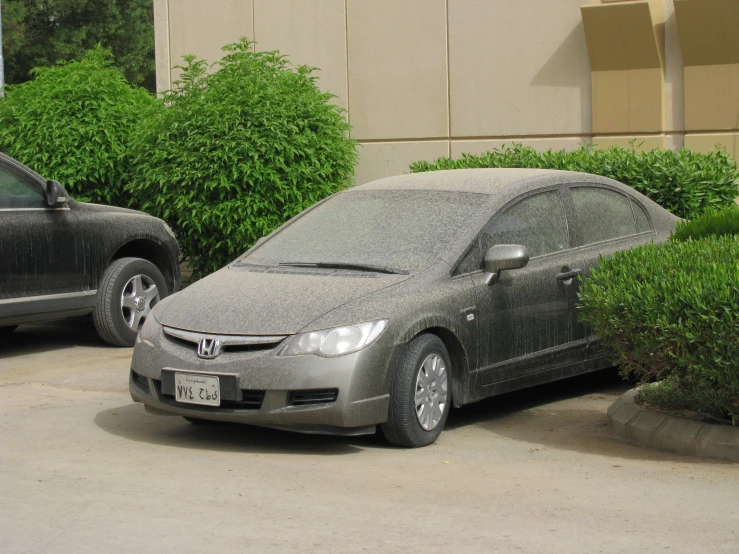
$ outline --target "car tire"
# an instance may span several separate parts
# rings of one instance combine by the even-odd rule
[[[93,321],[97,332],[104,341],[112,345],[129,347],[134,345],[138,331],[153,307],[168,295],[168,290],[163,276],[156,266],[149,261],[138,258],[127,257],[113,261],[105,272],[100,285],[98,302],[93,312]]]
[[[442,340],[433,334],[422,334],[412,340],[407,346],[399,362],[390,391],[390,408],[387,422],[381,425],[381,429],[387,440],[394,445],[413,448],[429,445],[436,441],[444,428],[451,406],[451,365],[447,350]]]

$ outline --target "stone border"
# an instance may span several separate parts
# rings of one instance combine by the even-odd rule
[[[638,390],[632,389],[621,396],[608,408],[607,417],[610,430],[628,440],[654,449],[686,455],[739,462],[739,426],[733,426],[705,423],[672,416],[647,409],[636,402]]]

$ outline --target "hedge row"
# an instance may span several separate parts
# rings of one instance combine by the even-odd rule
[[[580,295],[582,319],[590,323],[602,342],[616,353],[624,374],[645,381],[670,377],[679,391],[701,391],[701,398],[707,398],[716,412],[739,422],[739,243],[731,234],[646,245],[602,259],[592,274],[582,285]]]
[[[711,208],[730,205],[739,194],[739,171],[735,160],[723,151],[701,154],[684,149],[677,152],[657,149],[644,152],[621,148],[597,149],[587,146],[574,151],[550,150],[539,152],[530,147],[514,144],[477,155],[465,154],[456,159],[442,157],[433,162],[417,161],[410,166],[411,172],[469,168],[532,168],[553,169],[586,172],[612,178],[634,188],[679,217],[691,219]]]

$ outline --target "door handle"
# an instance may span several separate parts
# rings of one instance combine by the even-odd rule
[[[575,269],[570,271],[557,274],[556,279],[560,281],[566,281],[572,279],[576,277],[582,273],[582,269]]]

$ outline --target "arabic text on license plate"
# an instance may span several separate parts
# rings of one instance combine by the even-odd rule
[[[175,398],[177,402],[213,406],[220,406],[220,389],[219,378],[216,376],[208,376],[200,374],[184,373],[175,373]]]

